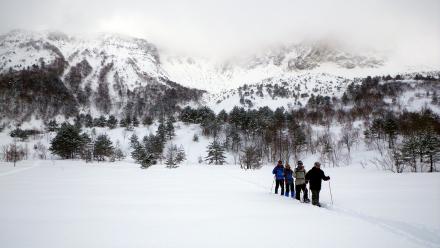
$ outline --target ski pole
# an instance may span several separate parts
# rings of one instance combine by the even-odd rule
[[[275,179],[274,177],[273,182],[270,190],[271,194],[273,192],[274,182],[275,184]]]
[[[330,180],[329,183],[329,190],[331,198],[331,202],[333,206],[333,199],[332,194]]]

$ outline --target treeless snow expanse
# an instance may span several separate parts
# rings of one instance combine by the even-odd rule
[[[186,165],[172,171],[159,164],[143,171],[130,162],[85,164],[81,161],[23,161],[15,168],[10,164],[0,163],[0,246],[9,248],[24,247],[245,247],[440,247],[440,174],[413,173],[409,174],[397,174],[354,167],[324,169],[332,178],[331,183],[335,205],[331,205],[327,181],[322,184],[321,201],[327,204],[327,208],[319,208],[270,193],[272,181],[270,165],[256,171],[244,171],[232,166]]]

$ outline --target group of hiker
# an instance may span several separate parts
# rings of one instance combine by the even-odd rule
[[[272,172],[275,178],[275,194],[278,194],[278,189],[281,188],[281,195],[289,196],[294,197],[298,200],[300,200],[301,190],[303,193],[303,202],[309,203],[307,184],[309,183],[310,190],[312,194],[312,204],[321,207],[321,205],[319,202],[319,195],[321,188],[321,184],[322,180],[326,181],[330,180],[330,176],[325,176],[324,172],[320,168],[321,164],[319,162],[315,162],[314,167],[307,172],[306,171],[302,161],[297,161],[297,167],[293,170],[287,161],[284,166],[283,163],[280,159]]]

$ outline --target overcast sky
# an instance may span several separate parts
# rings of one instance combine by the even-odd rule
[[[381,49],[398,49],[426,59],[439,60],[439,55],[435,56],[433,52],[440,54],[440,0],[304,0],[168,0],[4,0],[0,0],[0,31],[3,33],[16,28],[35,30],[58,30],[70,33],[115,32],[146,38],[162,47],[180,50],[207,52],[212,51],[224,52],[281,42],[299,41],[305,39],[335,39],[362,46],[369,46]]]

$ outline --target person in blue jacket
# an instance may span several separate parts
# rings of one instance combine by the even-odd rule
[[[285,196],[289,196],[290,191],[291,192],[291,196],[292,198],[295,197],[294,185],[293,172],[288,162],[286,162],[284,171],[285,183]]]
[[[284,195],[284,167],[281,160],[279,160],[277,165],[275,167],[272,172],[274,175],[276,182],[275,190],[275,194],[278,194],[278,188],[281,187],[281,195]]]

